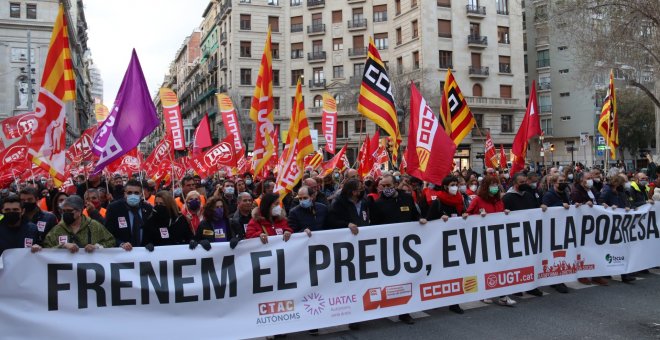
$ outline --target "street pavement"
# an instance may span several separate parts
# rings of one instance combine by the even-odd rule
[[[570,290],[569,294],[560,294],[550,287],[540,287],[546,294],[542,297],[536,297],[526,294],[522,297],[512,297],[519,302],[515,307],[506,307],[475,302],[462,305],[466,314],[460,315],[451,312],[445,307],[412,314],[416,321],[415,325],[407,325],[397,321],[396,317],[363,322],[360,330],[352,331],[345,326],[321,329],[319,336],[311,336],[306,331],[287,335],[286,339],[308,339],[312,338],[325,339],[432,339],[660,339],[660,270],[652,269],[650,274],[641,274],[637,281],[630,284],[621,283],[619,276],[614,276],[609,285],[604,287],[594,285],[588,286],[576,282],[566,283]]]

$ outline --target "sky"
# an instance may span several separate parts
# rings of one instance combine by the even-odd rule
[[[104,85],[104,104],[111,108],[130,59],[132,49],[135,48],[151,94],[154,95],[162,84],[164,76],[169,71],[169,65],[183,41],[201,22],[203,12],[210,0],[84,0],[86,18],[88,25],[88,46],[95,64],[100,70]]]

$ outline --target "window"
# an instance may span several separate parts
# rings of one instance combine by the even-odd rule
[[[512,98],[512,86],[510,85],[500,85],[500,98]]]
[[[333,66],[333,78],[344,78],[344,70],[343,65],[339,65],[341,66]]]
[[[419,55],[419,51],[415,51],[412,53],[413,63],[413,69],[416,70],[420,68],[420,62]]]
[[[451,7],[451,0],[437,0],[437,6],[442,7]]]
[[[417,0],[411,0],[411,8],[413,8],[417,7]]]
[[[539,108],[541,113],[548,113],[552,112],[552,103],[551,96],[548,94],[541,94],[538,96],[539,104]]]
[[[20,18],[21,16],[20,11],[21,13],[21,4],[19,3],[10,3],[10,17],[13,18]]]
[[[396,37],[397,45],[403,44],[402,43],[402,32],[401,28],[397,28],[396,31]]]
[[[335,10],[337,11],[332,11],[332,23],[334,23],[341,24],[343,19],[342,18],[342,10]]]
[[[322,13],[316,13],[312,14],[312,26],[316,27],[320,27],[323,23],[322,22]]]
[[[353,65],[353,70],[354,77],[361,79],[364,73],[364,63],[358,63]]]
[[[333,51],[336,51],[343,50],[343,38],[334,38],[333,41]]]
[[[453,67],[452,58],[452,51],[439,50],[439,68],[444,69],[450,69]]]
[[[302,2],[302,0],[291,0],[291,6],[301,6]]]
[[[241,108],[244,109],[249,109],[251,106],[252,97],[246,96],[241,98]]]
[[[268,0],[268,5],[277,6],[279,5],[279,0]]]
[[[320,54],[322,51],[323,53],[323,40],[314,40],[312,43],[312,52],[315,54]]]
[[[374,36],[374,43],[377,49],[382,50],[387,49],[389,44],[388,43],[388,33],[376,33]]]
[[[403,72],[403,61],[402,57],[398,57],[396,61],[397,61],[397,74],[402,74]]]
[[[279,17],[275,16],[269,16],[268,19],[268,24],[270,25],[272,33],[273,32],[279,32]]]
[[[353,8],[352,15],[352,20],[356,22],[356,23],[361,22],[364,18],[363,12],[363,8]]]
[[[251,85],[251,69],[240,69],[240,77],[241,85]]]
[[[323,99],[321,95],[316,95],[313,100],[313,107],[317,108],[322,107],[323,103]]]
[[[279,47],[279,43],[271,43],[271,48],[272,58],[275,59],[280,59]]]
[[[498,43],[503,44],[510,44],[509,35],[509,27],[499,26],[498,27]]]
[[[240,57],[251,57],[251,42],[249,41],[241,41],[240,44]]]
[[[483,96],[483,92],[482,87],[480,84],[474,84],[472,90],[474,98],[475,97],[479,97]]]
[[[541,128],[545,135],[552,135],[552,124],[551,119],[541,119],[540,124],[541,122]]]
[[[496,0],[496,3],[497,13],[503,15],[507,15],[509,14],[508,7],[508,0]]]
[[[438,36],[440,37],[451,38],[452,34],[451,25],[451,20],[447,20],[439,19],[438,22]]]
[[[558,49],[559,50],[561,51],[569,49],[568,48],[568,46],[559,46]]]
[[[242,14],[240,16],[240,29],[243,30],[251,30],[251,16],[252,15]]]
[[[280,109],[280,97],[273,97],[273,109],[278,110]]]
[[[504,133],[512,133],[513,131],[513,115],[501,115],[501,132]]]
[[[562,92],[561,94],[560,92],[560,97],[568,97],[570,96],[570,92]]]
[[[295,17],[291,17],[291,31],[292,33],[297,32],[302,32],[303,30],[303,17],[301,16],[297,16]]]
[[[483,114],[474,114],[475,124],[478,127],[483,127]]]
[[[378,6],[373,6],[373,21],[376,22],[383,22],[387,21],[387,5],[376,5]]]
[[[346,121],[338,121],[337,124],[337,128],[336,137],[339,138],[347,138],[349,137],[348,130],[348,122]]]
[[[561,69],[560,71],[559,69],[559,74],[565,74],[569,73],[569,69]]]
[[[502,73],[511,73],[511,67],[510,56],[499,56],[499,72]]]
[[[357,119],[359,120],[355,120],[355,126],[354,132],[357,133],[366,133],[366,120],[362,119]]]
[[[291,58],[294,59],[298,59],[303,58],[303,43],[301,42],[299,43],[292,43],[291,46]]]
[[[304,70],[300,69],[296,69],[298,70],[291,70],[291,86],[295,86],[297,83],[298,79],[304,75]]]
[[[314,68],[313,71],[313,81],[318,84],[323,82],[325,79],[324,73],[324,69],[321,67],[319,68]]]
[[[323,131],[322,128],[322,122],[315,122],[314,125],[314,129],[318,131]]]
[[[26,18],[29,19],[37,19],[37,5],[35,4],[26,4]]]
[[[397,15],[401,14],[401,0],[395,0],[395,15]]]
[[[364,36],[362,35],[355,35],[357,36],[353,36],[353,49],[356,51],[361,51],[364,47],[365,45],[364,40]]]
[[[542,67],[549,67],[550,63],[549,50],[545,49],[547,50],[543,50],[537,51],[537,67],[541,68]]]
[[[480,25],[477,23],[472,23],[471,21],[470,26],[470,36],[477,37],[481,36],[480,35]]]
[[[566,121],[571,120],[571,116],[562,116],[561,119],[562,121]]]
[[[417,38],[419,33],[418,32],[418,22],[419,21],[415,20],[411,22],[412,38]]]
[[[279,70],[273,69],[272,72],[272,77],[273,85],[276,86],[280,86],[280,74]]]

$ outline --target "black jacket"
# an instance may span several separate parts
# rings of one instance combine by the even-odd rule
[[[628,191],[631,201],[631,207],[635,208],[644,205],[649,200],[648,195],[648,191],[649,187],[640,185],[635,182],[631,182],[631,187]]]
[[[537,199],[528,191],[523,191],[522,194],[514,191],[509,191],[504,195],[502,199],[504,204],[505,209],[512,211],[530,209],[539,208],[539,203]]]
[[[106,211],[106,227],[110,233],[112,233],[115,238],[118,245],[121,245],[122,243],[129,242],[133,245],[133,239],[132,234],[133,226],[129,216],[129,212],[132,208],[127,205],[125,198],[111,203],[110,203]],[[151,205],[143,201],[142,200],[136,209],[140,209],[143,222],[146,222],[151,215],[153,209]]]
[[[412,196],[401,190],[397,190],[398,193],[396,197],[386,197],[382,195],[372,203],[370,208],[371,216],[371,224],[375,225],[406,222],[419,221],[420,217],[413,200]]]
[[[209,240],[211,242],[216,242],[216,232],[223,233],[226,240],[228,243],[232,239],[233,233],[231,230],[231,224],[229,220],[225,220],[225,230],[220,231],[215,229],[208,220],[201,221],[195,234],[194,238],[197,242],[203,239]]]
[[[30,247],[35,244],[37,244],[37,226],[28,221],[21,221],[21,225],[16,228],[9,227],[6,222],[0,219],[0,256],[6,249],[25,248]]]
[[[36,244],[42,245],[46,235],[58,222],[56,217],[53,213],[43,211],[38,208],[35,209],[39,209],[34,215],[30,221],[28,221],[37,226],[37,231],[36,238],[35,240]]]
[[[288,225],[296,232],[302,232],[308,227],[311,231],[324,230],[325,228],[325,223],[328,212],[328,207],[320,203],[315,203],[311,208],[304,208],[299,205],[292,208],[288,216]]]
[[[359,201],[360,204],[359,213],[356,206],[349,198],[342,195],[340,195],[333,200],[328,212],[328,215],[326,219],[326,229],[334,229],[347,228],[350,222],[359,226],[364,226],[369,225],[369,217],[370,215],[367,201],[363,199]]]
[[[589,189],[593,195],[595,199],[590,198],[588,192],[583,186],[576,182],[573,186],[570,196],[571,200],[575,203],[580,203],[582,204],[590,202],[590,201],[595,204],[597,203],[600,193],[593,189]]]
[[[455,207],[450,205],[442,204],[440,200],[437,199],[432,201],[431,207],[428,210],[426,217],[426,219],[430,221],[440,219],[444,214],[450,217],[454,214],[459,215]]]
[[[245,233],[247,229],[247,226],[252,216],[250,211],[247,216],[242,216],[238,208],[235,213],[230,217],[229,222],[231,238],[238,236],[241,238],[245,238]]]
[[[143,229],[143,237],[142,244],[143,246],[150,243],[156,246],[188,244],[193,237],[192,231],[186,218],[182,215],[171,218],[166,221],[157,221],[153,213],[145,222]]]
[[[564,203],[571,204],[566,193],[561,193],[554,190],[554,188],[550,188],[544,195],[542,201],[543,204],[549,207],[558,207],[563,206]]]

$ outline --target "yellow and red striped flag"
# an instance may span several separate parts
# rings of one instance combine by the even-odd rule
[[[458,146],[465,136],[469,133],[476,122],[458,85],[450,70],[447,70],[445,82],[441,100],[440,113],[440,122],[441,124],[456,146]]]
[[[306,116],[302,92],[302,85],[300,79],[298,79],[290,124],[286,140],[286,146],[282,153],[282,166],[279,170],[274,191],[279,192],[281,196],[292,191],[295,186],[302,177],[305,156],[314,152],[308,121]]]
[[[373,121],[387,133],[394,142],[392,150],[392,162],[396,163],[398,149],[401,139],[390,80],[386,72],[385,66],[374,43],[373,38],[370,38],[369,48],[359,95],[357,110],[363,115]]]
[[[60,3],[58,14],[55,21],[48,51],[44,64],[44,70],[35,111],[36,126],[32,132],[31,138],[28,148],[28,152],[33,163],[48,172],[54,180],[55,184],[59,187],[65,179],[65,161],[66,113],[65,102],[75,100],[76,96],[76,88],[68,37],[67,22],[64,13],[64,7]]]
[[[272,156],[274,151],[274,147],[272,135],[274,130],[273,101],[273,96],[271,40],[271,29],[269,25],[263,54],[250,109],[250,118],[256,124],[255,142],[252,159],[254,172],[257,177],[262,171]]]
[[[607,145],[609,146],[610,150],[611,159],[616,159],[616,149],[619,145],[618,132],[618,123],[615,88],[614,83],[613,71],[611,69],[610,76],[610,80],[607,95],[604,101],[598,124],[598,131],[605,137]]]

